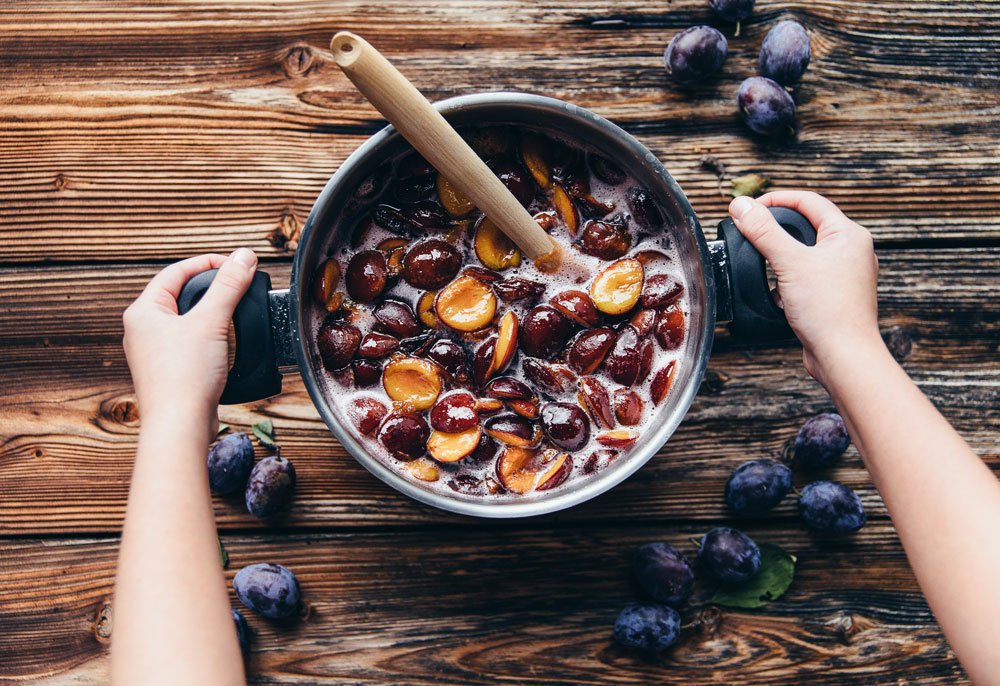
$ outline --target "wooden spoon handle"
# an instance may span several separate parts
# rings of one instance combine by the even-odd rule
[[[349,32],[338,32],[330,42],[334,59],[345,74],[372,104],[426,160],[472,200],[507,236],[513,240],[527,257],[540,265],[551,269],[558,260],[558,250],[550,236],[538,225],[527,211],[426,98],[380,53],[361,37]]]

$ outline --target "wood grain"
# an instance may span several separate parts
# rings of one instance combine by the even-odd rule
[[[868,526],[866,543],[812,541],[797,528],[767,526],[757,532],[761,538],[779,543],[799,555],[797,580],[785,597],[762,612],[686,610],[683,641],[662,660],[649,660],[613,646],[609,629],[619,609],[636,596],[628,581],[628,555],[637,545],[650,540],[668,540],[688,551],[693,547],[685,538],[701,530],[673,522],[624,530],[608,527],[529,529],[515,525],[484,529],[430,528],[402,537],[392,532],[344,535],[223,537],[231,560],[227,580],[243,565],[263,561],[279,562],[296,572],[312,610],[308,621],[282,627],[246,613],[255,633],[255,651],[250,661],[251,682],[441,684],[550,683],[569,684],[689,683],[778,684],[794,681],[821,684],[882,684],[910,680],[928,684],[965,683],[916,588],[891,528],[879,522]],[[83,539],[59,542],[28,540],[0,544],[0,570],[7,581],[0,590],[0,645],[15,646],[14,659],[0,662],[0,679],[59,674],[77,684],[105,683],[107,622],[96,621],[109,604],[117,543],[112,539]]]
[[[1000,239],[996,208],[1000,193],[1000,146],[993,132],[1000,106],[998,38],[989,28],[998,6],[939,3],[917,9],[904,2],[880,3],[770,3],[747,22],[719,79],[684,93],[666,81],[659,55],[673,31],[707,18],[702,2],[678,2],[655,11],[645,2],[532,3],[442,2],[415,12],[411,2],[380,2],[378,12],[356,3],[220,3],[191,12],[188,5],[145,6],[140,3],[89,3],[85,14],[62,2],[0,7],[0,78],[8,86],[0,97],[0,240],[4,262],[159,259],[248,245],[268,254],[283,255],[267,238],[280,226],[300,226],[324,183],[350,152],[381,125],[375,112],[337,71],[325,49],[334,30],[347,27],[373,39],[433,100],[490,87],[551,94],[593,109],[625,126],[666,162],[708,225],[726,209],[713,176],[698,165],[703,153],[712,152],[734,173],[763,171],[779,186],[807,187],[826,193],[884,241],[969,242]],[[738,123],[732,96],[741,79],[755,72],[756,50],[769,25],[789,10],[813,32],[814,60],[798,93],[801,127],[796,141],[777,144],[755,139]]]
[[[0,385],[17,390],[0,399],[0,470],[6,482],[0,505],[0,533],[115,532],[121,525],[139,419],[121,349],[120,313],[157,268],[120,265],[111,267],[8,268],[0,270],[0,356]],[[798,346],[747,346],[722,335],[711,362],[708,378],[680,430],[657,458],[621,487],[589,504],[549,518],[560,521],[631,523],[657,517],[709,522],[726,516],[720,495],[729,471],[746,458],[778,454],[805,418],[832,406],[824,391],[802,370]],[[898,329],[911,347],[905,363],[914,378],[991,466],[1000,467],[995,428],[1000,419],[1000,370],[996,363],[1000,313],[994,297],[1000,284],[1000,261],[990,258],[998,251],[965,249],[944,251],[882,251],[880,295],[884,326]],[[296,463],[301,481],[294,509],[276,524],[291,529],[346,525],[363,527],[440,522],[477,526],[478,522],[453,517],[413,503],[377,481],[343,451],[318,416],[299,378],[286,376],[284,393],[270,400],[221,410],[222,420],[243,431],[264,415],[273,418],[284,454]],[[854,450],[834,476],[858,488],[876,517],[885,516],[882,507]],[[236,499],[216,501],[218,523],[226,529],[261,528]],[[288,282],[286,265],[268,266],[277,285]],[[790,504],[777,512],[783,520],[795,519]],[[64,485],[68,477],[74,485],[68,493]]]

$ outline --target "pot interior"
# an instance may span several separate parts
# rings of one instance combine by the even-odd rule
[[[688,290],[690,314],[682,361],[675,377],[672,390],[638,443],[624,456],[604,470],[582,481],[515,500],[496,500],[454,492],[443,492],[409,479],[387,467],[357,439],[348,421],[330,400],[343,390],[323,369],[313,343],[319,322],[308,312],[310,279],[317,266],[349,237],[353,227],[345,209],[351,206],[354,189],[376,169],[410,149],[409,144],[390,127],[376,134],[350,156],[326,186],[307,219],[293,269],[290,304],[300,368],[312,399],[332,432],[357,460],[382,481],[419,501],[447,510],[470,515],[498,518],[531,516],[560,510],[592,498],[619,483],[651,459],[672,434],[689,407],[703,375],[711,345],[715,316],[714,282],[704,237],[686,197],[660,162],[649,151],[621,129],[587,110],[550,98],[512,93],[495,93],[455,98],[436,104],[452,125],[506,125],[552,133],[594,149],[625,169],[652,194],[664,215],[670,239],[680,260]]]

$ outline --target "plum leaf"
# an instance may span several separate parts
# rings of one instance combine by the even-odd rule
[[[230,429],[230,425],[225,423],[219,422],[218,426],[217,435],[221,435]]]
[[[255,437],[259,440],[262,445],[273,448],[278,448],[277,444],[274,439],[274,429],[272,419],[266,419],[252,425],[251,429]]]
[[[768,178],[755,173],[752,173],[732,178],[731,183],[731,194],[734,198],[742,196],[756,197],[762,194],[766,188],[770,186],[771,182]]]
[[[222,543],[221,538],[217,537],[222,567],[223,569],[227,569],[229,564],[229,556],[227,551]]]
[[[757,608],[782,596],[791,584],[794,577],[796,558],[778,546],[770,544],[761,544],[760,548],[762,565],[757,574],[747,581],[737,584],[728,584],[719,588],[710,600],[711,603],[731,608]]]

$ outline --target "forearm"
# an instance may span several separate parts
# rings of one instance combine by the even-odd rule
[[[1000,576],[1000,485],[992,473],[905,374],[879,340],[859,347],[833,361],[824,379],[888,509],[918,581],[945,634],[971,676],[979,683],[995,683],[1000,676],[1000,655],[997,651],[1000,598],[992,590]]]
[[[207,477],[205,457],[210,436],[204,412],[178,410],[169,416],[163,413],[144,419],[137,453],[121,545],[115,596],[115,628],[112,653],[112,682],[122,684],[144,683],[243,684],[242,664],[222,573]]]

